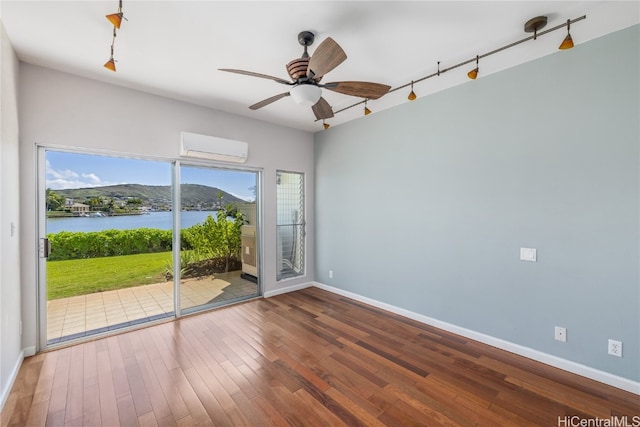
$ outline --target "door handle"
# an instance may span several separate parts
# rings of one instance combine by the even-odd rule
[[[46,258],[49,256],[50,252],[50,246],[49,239],[45,238],[40,238],[39,243],[39,254],[40,258]]]

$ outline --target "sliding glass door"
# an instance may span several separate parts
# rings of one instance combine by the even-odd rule
[[[174,312],[173,286],[171,281],[167,281],[166,270],[171,261],[172,235],[171,163],[48,150],[40,150],[45,167],[44,174],[43,223],[40,232],[40,298],[45,323],[40,327],[46,346],[172,316]]]
[[[257,202],[258,174],[254,172],[218,169],[195,166],[180,166],[181,227],[180,274],[180,309],[185,313],[259,296],[258,278],[259,274],[256,239],[257,231]]]
[[[46,149],[41,147],[38,152],[40,200],[39,233],[39,292],[41,349],[144,323],[259,296],[258,205],[259,172],[229,170],[200,166],[185,166],[177,162],[137,159]]]

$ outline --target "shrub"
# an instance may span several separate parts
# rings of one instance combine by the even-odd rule
[[[240,259],[241,241],[241,226],[245,223],[242,213],[237,213],[232,221],[227,218],[227,210],[218,210],[216,220],[210,214],[202,223],[183,230],[182,239],[186,246],[193,249],[199,259],[222,258],[225,260],[225,272],[230,270],[231,259]]]
[[[65,231],[47,235],[52,249],[51,253],[48,259],[52,261],[60,260],[90,258],[171,251],[172,247],[172,230],[165,230],[145,228],[140,229],[122,230],[109,229],[98,232],[69,232]]]

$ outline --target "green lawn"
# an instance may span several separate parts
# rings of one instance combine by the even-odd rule
[[[47,296],[48,300],[130,287],[161,282],[165,281],[164,274],[172,256],[171,252],[155,253],[74,260],[54,261],[47,262]]]

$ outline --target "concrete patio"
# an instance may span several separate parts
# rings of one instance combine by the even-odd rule
[[[173,289],[173,282],[167,282],[52,300],[47,302],[47,342],[53,344],[146,322],[174,316]],[[240,277],[241,271],[237,271],[199,278],[181,280],[181,291],[180,304],[182,310],[207,304],[216,304],[231,300],[258,295],[258,285]]]

